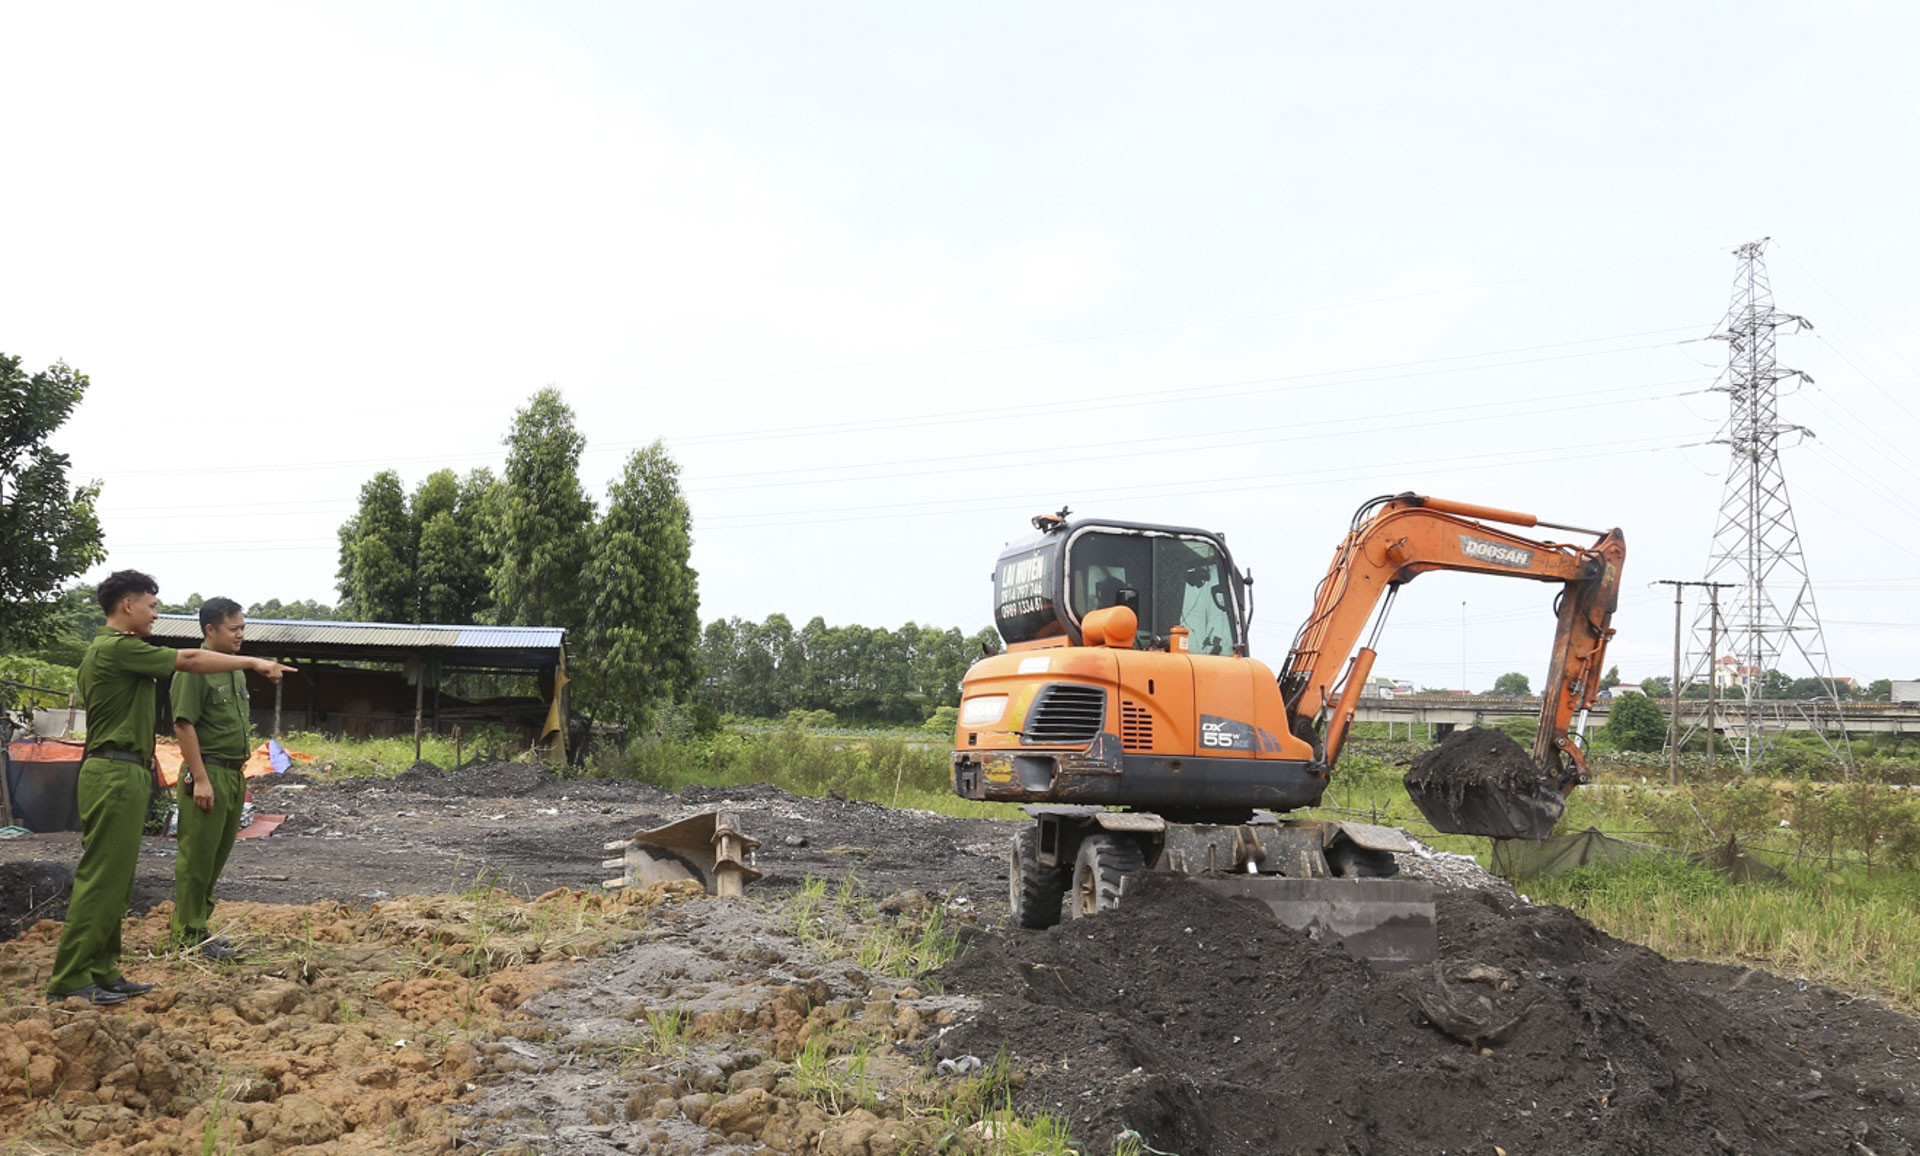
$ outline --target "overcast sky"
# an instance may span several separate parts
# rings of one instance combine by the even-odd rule
[[[1920,9],[1901,3],[1422,4],[40,4],[0,5],[0,350],[88,373],[92,392],[57,441],[101,493],[110,567],[150,569],[164,593],[335,600],[336,530],[373,472],[499,466],[511,413],[543,384],[562,389],[590,442],[582,477],[601,501],[625,454],[659,436],[685,468],[704,616],[985,626],[993,556],[1045,509],[1222,529],[1259,584],[1255,651],[1277,664],[1354,507],[1375,494],[1413,490],[1626,531],[1631,551],[1614,655],[1630,679],[1671,666],[1671,580],[1702,576],[1726,472],[1718,342],[1739,244],[1765,235],[1778,305],[1818,326],[1780,341],[1781,359],[1817,381],[1782,398],[1781,415],[1819,435],[1782,455],[1837,675],[1920,676],[1920,230],[1914,229]],[[1434,574],[1402,593],[1376,674],[1484,690],[1505,670],[1544,675],[1551,590],[1528,583]]]

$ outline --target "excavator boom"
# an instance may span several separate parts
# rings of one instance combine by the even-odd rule
[[[1413,798],[1436,828],[1449,833],[1542,838],[1559,818],[1565,792],[1586,779],[1585,757],[1573,735],[1597,696],[1625,552],[1624,536],[1617,528],[1599,534],[1590,546],[1532,539],[1488,523],[1527,527],[1549,525],[1527,514],[1408,494],[1376,499],[1361,507],[1316,592],[1314,608],[1303,624],[1278,679],[1293,734],[1320,737],[1323,762],[1331,769],[1348,732],[1373,655],[1372,647],[1356,647],[1374,614],[1406,581],[1432,570],[1456,570],[1560,584],[1558,620],[1532,756],[1540,779],[1518,790],[1468,778],[1408,783]]]

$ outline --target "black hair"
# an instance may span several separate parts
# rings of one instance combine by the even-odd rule
[[[223,623],[231,616],[242,612],[242,606],[232,599],[220,596],[216,596],[203,602],[198,611],[199,621],[203,631]]]
[[[112,615],[122,600],[128,597],[143,594],[158,594],[159,588],[155,578],[145,573],[129,569],[112,573],[100,583],[97,589],[97,600],[104,613]]]

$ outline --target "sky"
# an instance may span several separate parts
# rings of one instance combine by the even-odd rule
[[[374,472],[500,467],[512,413],[543,385],[561,389],[589,442],[581,477],[600,502],[627,454],[659,437],[683,468],[704,616],[984,627],[994,556],[1044,510],[1219,529],[1257,581],[1254,653],[1277,665],[1355,508],[1375,495],[1413,490],[1626,533],[1630,549],[1612,656],[1631,681],[1672,667],[1672,580],[1703,576],[1727,473],[1721,341],[1738,244],[1763,238],[1777,306],[1816,327],[1779,338],[1780,361],[1813,377],[1781,388],[1780,418],[1816,435],[1783,440],[1781,457],[1836,676],[1920,677],[1920,334],[1920,237],[1913,218],[1920,9],[1896,3],[1428,4],[281,3],[48,5],[0,0],[0,347],[35,369],[62,359],[91,378],[87,399],[56,439],[79,480],[97,479],[110,568],[150,570],[164,593],[336,601],[337,530]],[[1382,637],[1377,675],[1483,690],[1507,670],[1543,678],[1552,628],[1550,587],[1441,573],[1408,584]]]

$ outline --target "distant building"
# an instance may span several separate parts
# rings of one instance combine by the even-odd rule
[[[1896,680],[1891,682],[1891,701],[1897,703],[1920,704],[1920,680]]]
[[[1749,687],[1758,679],[1760,672],[1758,667],[1740,664],[1734,656],[1724,656],[1716,663],[1713,675],[1714,686],[1723,690]]]

